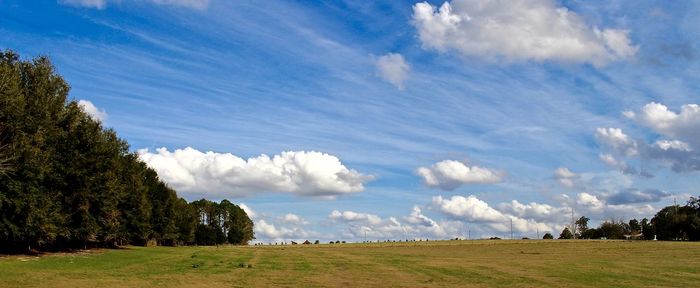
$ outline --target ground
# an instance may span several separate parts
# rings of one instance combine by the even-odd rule
[[[92,250],[87,252],[50,254],[39,257],[27,256],[0,256],[0,287],[289,287],[557,287],[692,287],[700,284],[700,243],[682,242],[638,241],[514,240],[473,241],[439,241],[402,243],[332,244],[281,246],[159,247],[150,248],[136,247],[114,250]]]

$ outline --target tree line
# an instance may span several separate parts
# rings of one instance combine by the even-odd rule
[[[114,130],[104,128],[100,121],[93,119],[73,100],[68,100],[69,86],[56,71],[48,58],[40,57],[30,60],[21,60],[17,54],[9,50],[0,52],[0,252],[17,252],[97,247],[111,247],[128,244],[135,245],[185,245],[246,244],[253,239],[253,223],[242,208],[226,200],[217,203],[203,199],[189,203],[159,179],[157,173],[130,151],[127,142],[119,138]]]
[[[627,222],[612,220],[601,223],[598,228],[589,228],[588,225],[589,218],[583,216],[576,221],[574,226],[576,231],[575,235],[567,226],[561,233],[558,239],[570,239],[574,238],[583,239],[598,239],[602,238],[611,239],[625,239],[629,238],[651,240],[677,240],[700,241],[700,198],[691,197],[685,206],[675,205],[667,206],[657,212],[651,220],[645,218],[641,220],[632,219]],[[551,233],[547,239],[553,239]]]

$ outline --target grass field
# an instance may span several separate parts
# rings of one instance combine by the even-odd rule
[[[442,241],[399,243],[232,247],[163,247],[148,248],[134,247],[117,250],[100,250],[69,254],[55,254],[38,257],[22,256],[0,256],[0,287],[284,287],[495,287],[698,287],[700,282],[700,243],[679,242],[535,240],[511,241],[482,241]]]

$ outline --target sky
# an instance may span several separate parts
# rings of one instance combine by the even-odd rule
[[[114,129],[147,164],[184,199],[228,199],[243,206],[255,222],[256,241],[327,240],[362,241],[366,240],[511,237],[539,237],[548,231],[557,236],[573,217],[588,216],[592,227],[603,221],[651,218],[660,209],[698,195],[700,168],[700,3],[696,1],[541,0],[361,1],[87,0],[0,0],[0,49],[12,49],[27,59],[46,54],[71,87],[70,97],[107,128]]]

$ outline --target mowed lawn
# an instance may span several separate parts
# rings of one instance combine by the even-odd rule
[[[0,256],[0,287],[284,287],[564,287],[700,287],[700,243],[648,241],[502,240],[480,241],[441,241],[398,243],[231,247],[133,247],[117,250],[101,250],[69,254],[52,254],[39,257],[23,256]]]

